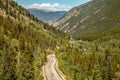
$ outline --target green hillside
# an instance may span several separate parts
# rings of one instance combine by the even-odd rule
[[[0,80],[42,80],[43,78],[42,72],[41,68],[44,63],[46,60],[46,58],[45,58],[48,53],[45,51],[48,49],[54,50],[58,46],[63,43],[63,41],[59,35],[64,35],[53,28],[49,28],[49,26],[43,23],[29,13],[15,2],[10,0],[0,0],[0,41]],[[54,33],[57,32],[56,34]]]
[[[83,40],[83,41],[75,43],[73,43],[63,47],[57,51],[57,55],[59,62],[59,66],[60,68],[66,76],[67,78],[67,80],[119,80],[120,78],[120,32],[120,7],[120,1],[118,0],[92,0],[92,1],[74,8],[71,10],[64,16],[53,25],[55,28],[59,30],[69,34],[76,40]]]
[[[89,2],[74,8],[68,12],[65,16],[55,23],[54,22],[54,26],[58,29],[71,35],[76,38],[80,37],[78,38],[84,39],[89,36],[94,39],[94,35],[95,36],[99,37],[95,39],[97,39],[101,37],[105,37],[107,32],[111,33],[111,31],[116,32],[116,31],[113,31],[114,30],[119,29],[120,30],[120,15],[119,16],[120,12],[120,0],[93,0]],[[116,39],[116,35],[118,35],[118,33],[117,34],[115,33],[115,37]],[[86,36],[83,38],[83,37],[85,34]],[[120,32],[118,30],[117,31]]]
[[[0,80],[43,80],[42,66],[44,65],[46,61],[46,56],[51,53],[47,51],[49,50],[54,51],[57,57],[59,65],[58,66],[65,76],[66,80],[119,80],[120,78],[120,40],[119,36],[120,34],[119,23],[113,27],[111,23],[109,29],[107,25],[107,30],[102,31],[103,28],[95,32],[90,32],[91,30],[83,34],[82,39],[87,41],[83,41],[76,43],[70,43],[69,40],[69,36],[64,33],[62,33],[51,26],[49,26],[46,24],[40,21],[29,13],[24,8],[20,6],[15,2],[11,0],[0,0]],[[120,6],[118,5],[117,5],[119,1],[115,0],[114,1],[116,5],[113,6]],[[81,6],[87,7],[87,5],[92,2],[87,3]],[[105,3],[105,4],[112,0],[102,0],[105,1],[109,1]],[[109,21],[114,22],[113,18]],[[73,35],[79,36],[79,34],[75,34]],[[96,34],[94,36],[94,33],[98,33]],[[99,2],[98,0],[94,0],[94,1],[98,1]]]

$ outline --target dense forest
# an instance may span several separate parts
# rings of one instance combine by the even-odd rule
[[[49,54],[45,51],[48,49],[55,50],[58,44],[59,45],[61,44],[65,41],[61,38],[66,35],[65,34],[58,31],[53,28],[51,28],[46,24],[40,21],[29,13],[15,2],[10,0],[0,0],[0,8],[1,12],[5,12],[5,14],[1,14],[0,12],[0,79],[3,80],[42,80],[43,78],[42,72],[41,68],[44,63],[46,60],[46,55]],[[4,15],[6,16],[3,16]]]
[[[107,31],[102,34],[97,32],[88,34],[89,33],[82,35],[77,39],[81,39],[85,41],[77,43],[74,44],[69,42],[70,37],[64,33],[62,33],[51,26],[51,27],[38,20],[37,18],[33,16],[15,2],[10,0],[0,0],[0,11],[5,12],[4,17],[0,12],[0,79],[3,80],[43,80],[43,76],[41,68],[46,60],[46,56],[51,53],[47,52],[48,48],[49,49],[54,51],[55,52],[59,62],[59,67],[66,77],[66,80],[119,80],[120,78],[120,37],[119,39],[120,32],[119,25],[116,30],[115,28],[111,29],[107,32]],[[93,36],[92,35],[92,34],[97,34]]]
[[[120,40],[114,39],[110,39],[112,40],[106,41],[99,40],[87,42],[84,43],[80,42],[82,43],[71,44],[66,47],[64,47],[58,50],[57,52],[57,56],[59,60],[59,67],[63,72],[66,75],[67,79],[68,80],[119,80],[120,78]]]
[[[56,38],[57,36],[50,32],[44,31],[44,29],[40,28],[36,28],[38,27],[32,24],[27,25],[21,22],[14,22],[7,18],[0,17],[0,52],[0,78],[3,80],[11,80],[16,79],[21,80],[25,79],[25,80],[29,79],[34,80],[32,79],[36,80],[41,79],[42,74],[40,73],[41,71],[41,67],[45,61],[45,58],[47,54],[46,51],[49,48],[53,50],[55,49],[57,44],[60,44],[59,38]]]
[[[120,0],[91,0],[91,1],[76,7],[75,7],[66,13],[66,15],[64,16],[53,25],[58,29],[71,35],[75,40],[72,41],[82,40],[80,41],[82,42],[72,43],[73,44],[69,43],[68,45],[64,46],[58,50],[56,51],[58,60],[59,60],[59,67],[66,76],[67,80],[120,80],[120,20]]]

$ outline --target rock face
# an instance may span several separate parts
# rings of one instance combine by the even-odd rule
[[[6,12],[0,8],[0,14],[1,16],[6,17]]]
[[[68,12],[59,20],[53,24],[53,26],[60,30],[73,36],[80,36],[78,35],[86,33],[91,32],[98,32],[107,30],[111,28],[113,28],[117,26],[118,26],[118,24],[120,20],[120,0],[93,0],[91,1],[79,6],[72,9]]]
[[[52,24],[62,17],[66,12],[67,11],[50,11],[37,9],[28,9],[29,12],[44,22],[50,24],[51,25]]]

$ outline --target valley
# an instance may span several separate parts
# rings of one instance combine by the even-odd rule
[[[86,3],[80,5],[73,8],[69,12],[64,12],[52,13],[54,17],[59,16],[59,20],[56,19],[52,25],[50,25],[43,21],[39,20],[40,15],[38,10],[34,13],[39,15],[37,16],[33,15],[26,9],[20,5],[16,1],[10,0],[0,0],[0,80],[120,80],[120,14],[120,0],[92,0]],[[44,16],[41,16],[47,20],[50,20]],[[61,7],[67,7],[62,5],[61,5]],[[47,5],[48,7],[52,5]],[[63,15],[59,15],[59,13],[62,14]],[[46,6],[45,3],[43,6]],[[51,20],[52,18],[49,16]]]
[[[51,25],[62,17],[66,12],[67,11],[53,11],[47,10],[33,9],[27,9],[28,11],[39,19],[46,23],[49,23],[47,24]]]

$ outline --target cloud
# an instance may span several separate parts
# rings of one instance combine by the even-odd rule
[[[65,5],[57,3],[52,4],[48,3],[44,3],[40,4],[36,3],[31,5],[26,6],[27,9],[31,8],[42,9],[48,10],[57,11],[68,10],[72,8],[73,7],[69,5]]]

